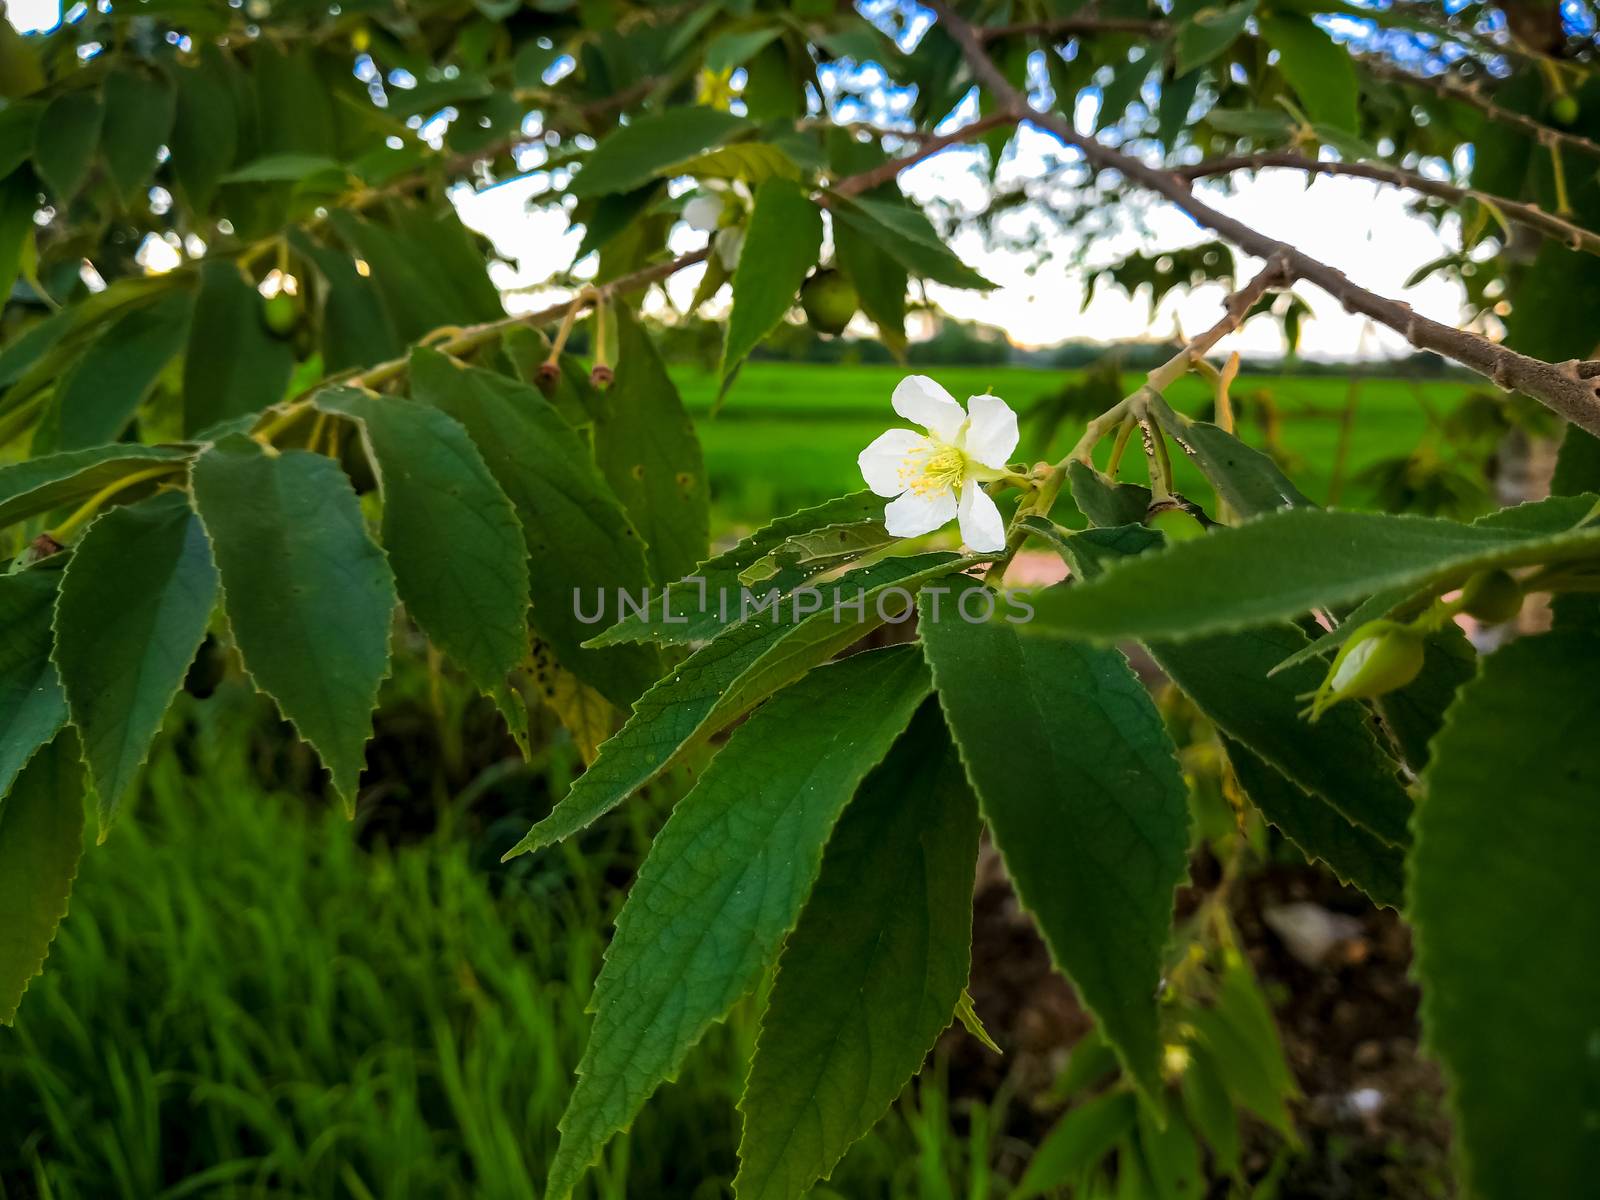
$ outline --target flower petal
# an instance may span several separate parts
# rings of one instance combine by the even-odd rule
[[[1005,548],[1006,541],[1004,523],[996,504],[976,481],[969,481],[962,486],[959,507],[959,525],[963,540],[971,550],[981,552],[998,552]]]
[[[964,447],[969,457],[990,468],[1004,469],[1019,441],[1018,416],[1005,401],[993,395],[972,396],[968,403],[969,421]]]
[[[928,441],[926,437],[909,430],[891,429],[874,440],[858,457],[858,465],[869,488],[876,494],[883,497],[895,497],[906,491],[910,483],[909,458],[925,451]]]
[[[946,442],[954,443],[966,419],[966,414],[958,402],[941,386],[926,376],[914,375],[905,378],[896,386],[892,398],[893,410],[902,417],[924,427]]]
[[[690,199],[684,207],[682,217],[692,229],[705,232],[714,232],[718,228],[724,205],[722,197],[714,195],[700,194]]]
[[[949,523],[957,514],[957,500],[953,490],[944,489],[920,492],[908,491],[885,507],[885,527],[890,534],[897,537],[914,537],[934,531]]]
[[[720,229],[715,233],[712,243],[725,269],[730,272],[735,270],[740,258],[745,238],[745,230],[740,225]]]

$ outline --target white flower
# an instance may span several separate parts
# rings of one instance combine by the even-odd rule
[[[715,194],[701,193],[690,199],[684,207],[682,214],[684,220],[692,229],[703,232],[714,232],[718,229],[725,205],[723,196]]]
[[[891,399],[896,414],[927,429],[927,436],[893,428],[872,442],[857,459],[864,478],[875,495],[894,498],[884,511],[887,531],[901,538],[930,533],[957,517],[964,542],[976,552],[997,552],[1005,549],[1005,527],[998,508],[981,485],[1005,476],[1008,460],[1019,440],[1017,415],[1002,399],[989,395],[971,397],[966,410],[942,387],[925,376],[909,376],[898,384]]]

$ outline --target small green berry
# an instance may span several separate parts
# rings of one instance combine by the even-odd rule
[[[1471,577],[1464,586],[1462,596],[1462,611],[1488,624],[1499,624],[1512,620],[1520,612],[1523,599],[1522,588],[1506,570],[1496,569],[1479,573]]]
[[[836,335],[842,332],[856,312],[859,305],[859,296],[850,281],[837,270],[822,269],[813,273],[801,288],[800,297],[802,307],[813,329],[820,333]]]
[[[275,337],[285,339],[293,335],[300,321],[302,309],[299,297],[280,291],[272,296],[263,299],[261,303],[261,319],[267,330]]]
[[[1554,99],[1549,106],[1549,116],[1554,123],[1563,127],[1567,127],[1576,123],[1580,115],[1580,106],[1577,100],[1571,95],[1563,95]]]
[[[1145,519],[1145,525],[1162,533],[1169,542],[1178,542],[1196,539],[1206,535],[1206,527],[1180,503],[1170,503],[1158,506],[1153,505]]]

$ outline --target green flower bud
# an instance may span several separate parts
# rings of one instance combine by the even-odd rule
[[[843,331],[857,310],[859,303],[858,293],[848,279],[836,270],[823,269],[815,272],[803,285],[800,294],[801,305],[813,329],[821,333],[836,335]]]
[[[1496,569],[1479,573],[1471,577],[1464,586],[1461,601],[1462,611],[1486,623],[1497,624],[1513,620],[1520,611],[1524,594],[1517,581],[1506,570]]]
[[[1425,654],[1422,633],[1410,627],[1390,620],[1374,620],[1358,628],[1346,642],[1334,660],[1327,677],[1314,697],[1311,716],[1314,721],[1327,709],[1344,700],[1373,698],[1404,687],[1414,679],[1422,668]]]
[[[1145,518],[1145,525],[1162,533],[1169,543],[1191,540],[1205,536],[1207,528],[1180,502],[1166,502],[1152,505]]]
[[[1570,95],[1563,95],[1553,100],[1549,107],[1549,117],[1556,124],[1563,127],[1568,127],[1576,123],[1580,115],[1580,106],[1577,100]]]

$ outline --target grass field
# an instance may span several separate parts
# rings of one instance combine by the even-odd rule
[[[906,371],[894,366],[757,363],[746,366],[718,413],[712,412],[717,380],[696,370],[676,373],[686,404],[696,417],[705,449],[719,525],[741,527],[862,486],[855,457],[870,440],[898,421],[890,407],[891,390]],[[1343,416],[1353,386],[1345,379],[1329,377],[1244,376],[1232,392],[1241,401],[1260,391],[1269,394],[1281,419],[1280,443],[1289,456],[1288,473],[1308,496],[1320,503],[1328,498]],[[1428,429],[1429,417],[1422,401],[1437,414],[1447,413],[1470,389],[1464,382],[1368,379],[1357,383],[1346,479],[1377,459],[1407,453]],[[1039,401],[1080,378],[1074,373],[1018,367],[935,368],[930,372],[958,398],[990,390],[1008,400],[1023,416],[1023,439],[1016,458],[1031,462],[1064,454],[1081,429],[1064,425],[1047,446],[1031,439],[1027,414]],[[1174,388],[1169,398],[1179,409],[1192,410],[1207,399],[1207,388],[1193,376]],[[1211,492],[1186,465],[1180,465],[1179,488],[1205,504]],[[1339,498],[1342,507],[1362,507],[1372,500],[1360,486],[1347,484]],[[1256,446],[1264,443],[1261,428],[1247,420],[1241,434]],[[1143,483],[1143,464],[1130,460],[1124,477]],[[1136,377],[1127,372],[1125,382],[1131,389]]]

